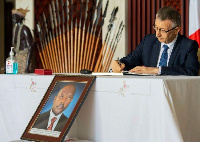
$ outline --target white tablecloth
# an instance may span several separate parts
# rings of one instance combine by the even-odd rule
[[[70,130],[68,137],[75,137],[79,139],[88,140],[98,142],[183,142],[200,142],[200,106],[199,102],[200,88],[200,77],[173,76],[165,76],[161,77],[157,76],[153,77],[125,76],[118,76],[110,77],[102,76],[97,78],[71,129]],[[15,140],[19,140],[22,134],[45,93],[45,92],[54,76],[20,75],[0,75],[0,126],[0,142],[7,142]]]

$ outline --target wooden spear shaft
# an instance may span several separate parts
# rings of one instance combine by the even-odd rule
[[[59,36],[60,46],[60,50],[61,64],[61,71],[63,74],[65,69],[64,64],[64,60],[65,62],[64,57],[64,53],[63,42],[62,35],[64,34],[60,34]]]
[[[91,60],[92,54],[92,52],[94,48],[94,47],[95,33],[94,35],[93,33],[92,38],[91,48],[89,54],[89,55],[87,68],[90,69],[91,67],[91,62],[92,58]]]
[[[49,56],[49,59],[52,71],[53,72],[55,72],[54,63],[52,59],[53,59],[52,51],[51,48],[52,50],[51,42],[49,40],[47,44],[48,51],[49,53],[48,52]]]
[[[96,54],[98,47],[100,36],[99,37],[98,35],[95,47],[93,56],[92,61],[91,68],[89,69],[93,71],[94,69],[93,70],[94,66],[94,63],[96,55]],[[101,32],[99,32],[99,35],[100,35]]]
[[[44,47],[42,50],[42,54],[43,54],[45,66],[46,68],[44,69],[50,69],[49,66],[49,62],[46,60],[48,60],[46,55],[46,51],[44,46],[44,42],[43,44],[43,48]]]
[[[51,26],[52,34],[50,30],[50,38],[53,44],[52,44],[54,48],[53,47],[54,56],[54,60],[56,71],[56,73],[59,73],[59,67],[60,69],[59,65],[59,61],[58,57],[57,46],[55,37],[54,26],[55,28],[53,20],[53,14],[52,9],[50,4],[49,7],[49,12],[50,16],[49,16],[51,24]],[[53,6],[53,3],[52,4]]]
[[[110,47],[108,47],[108,51],[106,55],[105,59],[102,69],[103,72],[107,71],[105,69],[107,68],[109,60],[110,55],[111,57],[112,51]]]
[[[48,59],[49,65],[49,69],[52,69],[52,65],[50,57],[49,46],[49,45],[46,40],[46,36],[45,38],[45,51]]]
[[[61,70],[62,68],[61,58],[59,57],[61,57],[60,48],[59,36],[56,36],[55,38],[57,45],[58,58],[59,68],[59,73],[60,73],[63,71]]]
[[[67,48],[68,58],[67,56],[68,63],[66,63],[68,68],[67,72],[70,73],[71,69],[71,65],[70,58],[71,60],[70,53],[71,53],[70,48],[70,38],[69,34],[70,36],[69,27],[69,23],[68,25],[70,15],[69,14],[69,9],[68,11],[69,7],[69,1],[67,0],[65,4],[67,4],[64,6],[66,6],[65,10],[66,16],[66,20],[67,34]]]
[[[47,46],[49,49],[49,53],[51,68],[54,73],[55,71],[55,65],[53,59],[53,46],[51,42],[49,33],[47,23],[46,17],[44,13],[44,11],[42,15],[43,17],[44,29],[45,29],[47,41],[48,46]]]
[[[57,20],[58,28],[59,36],[60,46],[59,47],[60,51],[61,65],[61,72],[63,73],[65,69],[64,64],[65,60],[64,59],[64,52],[63,41],[61,29],[61,20],[59,12],[60,8],[59,10],[59,4],[58,0],[56,0],[56,9],[58,9],[54,12],[57,14]]]
[[[79,73],[80,67],[79,60],[80,62],[80,50],[81,38],[80,40],[81,36],[81,30],[79,27],[78,34],[78,45],[77,58],[77,68],[76,72]]]
[[[73,72],[76,73],[77,63],[77,34],[78,30],[77,25],[77,20],[76,18],[75,25],[75,33],[74,46],[74,68]]]
[[[57,71],[55,72],[60,73],[60,65],[59,60],[60,62],[59,57],[59,52],[58,54],[59,49],[58,51],[57,39],[54,35],[53,33],[52,35],[52,39],[54,47],[55,56],[55,60],[54,61],[56,64]]]
[[[47,47],[49,48],[49,52],[48,55],[49,53],[49,58],[52,71],[55,72],[55,68],[54,64],[55,66],[53,59],[53,46],[51,40],[49,39],[49,35],[47,35],[48,45]]]
[[[68,71],[70,74],[71,70],[71,65],[70,58],[71,60],[70,55],[71,57],[70,52],[71,54],[70,47],[70,40],[69,36],[70,38],[70,33],[68,29],[67,34],[67,39],[68,43],[67,41],[68,45],[68,48],[67,46],[68,52]]]
[[[62,11],[61,15],[62,19],[61,17],[62,21],[62,35],[63,39],[62,37],[63,43],[63,49],[64,47],[63,52],[63,57],[64,57],[63,61],[64,73],[66,73],[68,69],[67,66],[67,53],[66,40],[65,25],[65,19],[64,8],[65,6],[63,0],[61,0],[61,6],[62,8],[61,13]]]
[[[84,41],[85,37],[85,30],[83,30],[82,33],[82,38],[81,49],[80,62],[80,69],[82,69],[83,56],[85,55],[83,55],[84,49],[84,43],[85,39]]]
[[[105,42],[105,47],[103,51],[101,60],[100,61],[100,65],[98,69],[98,72],[102,72],[103,71],[102,68],[103,70],[103,65],[105,58],[105,56],[107,52],[107,44]]]
[[[73,59],[74,61],[74,55],[73,57],[74,53],[74,44],[73,46],[74,42],[73,37],[74,36],[73,29],[74,31],[73,26],[73,11],[74,9],[73,0],[70,1],[71,8],[70,13],[71,27],[71,33],[70,31],[71,35],[71,73],[73,73],[74,64]]]
[[[46,66],[49,70],[51,66],[50,64],[49,57],[48,54],[49,56],[48,52],[48,48],[46,48],[47,44],[46,37],[45,38],[43,34],[43,51],[45,59],[45,61],[47,66]],[[41,30],[42,31],[42,27]],[[44,32],[42,32],[42,33],[43,33]]]
[[[111,52],[111,54],[108,60],[108,65],[106,67],[105,71],[108,71],[109,69],[109,67],[110,65],[115,52],[113,52],[115,51]]]
[[[66,37],[65,33],[61,34],[63,35],[63,39],[64,53],[64,61],[63,59],[64,63],[64,73],[68,72],[67,63],[67,52],[66,41]]]
[[[103,70],[104,57],[105,57],[107,50],[108,43],[110,39],[111,33],[113,31],[110,31],[108,35],[108,39],[106,38],[107,39],[104,45],[105,45],[102,55],[101,62],[100,60],[100,65],[98,71],[98,72],[102,72]]]
[[[105,42],[104,42],[101,48],[100,54],[99,54],[96,66],[95,67],[94,72],[97,72],[100,65],[101,60],[102,56],[102,53],[104,49]]]
[[[49,34],[50,38],[51,49],[50,53],[51,51],[52,53],[53,60],[52,58],[53,66],[53,72],[57,72],[57,65],[55,60],[56,60],[54,49],[55,49],[55,46],[53,42],[51,32],[49,32],[50,36]]]
[[[46,57],[44,49],[44,40],[42,38],[42,33],[40,32],[42,32],[39,22],[36,27],[36,28],[38,32],[38,34],[40,41],[42,52],[40,49],[40,51],[43,56],[45,61],[44,62],[44,67],[43,65],[44,69],[48,68],[47,62],[46,61]]]
[[[45,61],[44,59],[46,65],[46,69],[50,69],[48,60],[47,55],[46,51],[47,53],[45,46],[42,51],[42,53],[44,57]]]
[[[88,43],[89,33],[90,24],[88,27],[86,38],[86,39],[85,43],[86,41],[85,46],[84,52],[83,65],[83,69],[85,69],[86,65],[85,67],[86,61],[86,56],[88,53],[88,49],[87,51],[88,47]]]
[[[89,58],[89,55],[91,51],[91,45],[93,34],[92,35],[93,31],[91,31],[89,41],[88,50],[86,58],[86,62],[85,67],[86,69],[90,69],[88,67]]]
[[[53,16],[55,20],[54,19],[55,25],[56,35],[55,39],[57,44],[58,58],[59,68],[59,73],[63,72],[62,71],[62,64],[60,56],[61,57],[60,49],[59,36],[57,28],[58,28],[57,25],[58,25],[57,22],[56,12],[55,5],[54,1],[52,0],[53,15]]]
[[[92,33],[91,36],[92,34],[90,41],[91,39],[89,46],[89,55],[87,59],[87,68],[90,69],[91,67],[91,60],[93,59],[91,59],[94,47],[94,44],[96,29],[99,22],[101,11],[102,4],[102,0],[100,0],[98,3],[98,0],[96,2],[96,4],[95,15],[93,15],[97,18],[95,19],[94,17],[93,22],[93,28],[92,26],[93,31],[90,32]]]
[[[84,64],[83,57],[84,56],[86,55],[82,53],[85,53],[84,50],[85,34],[85,30],[87,17],[88,5],[89,0],[86,0],[85,10],[84,19],[83,28],[82,33],[82,37],[81,41],[82,41],[81,45],[81,49],[80,62],[80,66],[79,70],[83,68],[84,68],[83,62]]]
[[[74,58],[73,53],[74,55],[73,51],[74,53],[73,46],[73,30],[72,28],[70,34],[71,32],[71,73],[73,73],[73,65],[74,67],[73,61]]]
[[[39,54],[42,64],[42,65],[45,70],[46,66],[44,62],[44,59],[43,59],[41,51],[38,45],[36,44]]]
[[[55,39],[52,38],[52,35],[50,31],[50,36],[53,48],[52,50],[53,52],[53,58],[55,66],[55,72],[58,73],[58,62],[56,57],[58,56],[57,53],[58,55],[56,48],[56,43]]]

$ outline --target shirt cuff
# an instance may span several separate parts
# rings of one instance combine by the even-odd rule
[[[161,68],[162,70],[161,66],[159,66],[159,70],[158,75],[162,74],[161,73]]]

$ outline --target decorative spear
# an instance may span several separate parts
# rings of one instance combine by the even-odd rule
[[[78,28],[77,29],[78,22],[77,24],[78,20],[78,16],[77,16],[76,15],[75,22],[75,32],[74,45],[74,72],[73,70],[74,74],[76,72],[77,64],[77,40],[78,40],[77,36]],[[78,0],[76,2],[76,14],[78,15],[78,4]]]
[[[109,66],[108,62],[109,64],[109,58],[111,55],[113,51],[112,48],[112,46],[114,42],[114,38],[116,39],[118,36],[122,26],[123,26],[123,20],[120,24],[117,34],[116,33],[114,33],[112,40],[109,47],[108,48],[108,52],[107,52],[105,60],[103,66],[103,73],[107,67],[108,66]],[[116,38],[115,35],[115,34],[116,34]]]
[[[44,44],[44,51],[43,49],[46,60],[48,69],[51,69],[52,67],[50,60],[50,58],[49,53],[50,55],[48,48],[48,44],[46,38],[46,33],[43,31],[44,27],[43,29],[39,21],[41,21],[41,16],[40,19],[38,22],[38,24],[39,24],[41,28],[40,27],[41,34],[43,38]]]
[[[112,12],[113,17],[112,15],[110,21],[111,25],[110,23],[109,26],[110,31],[108,37],[108,39],[105,43],[105,44],[102,56],[101,64],[100,64],[98,72],[102,72],[103,71],[103,67],[105,58],[104,58],[106,54],[106,53],[108,50],[108,48],[107,47],[110,40],[111,35],[113,30],[114,20],[116,20],[116,17],[115,16],[118,11],[118,7],[116,8],[115,9],[113,13]]]
[[[96,21],[95,21],[94,25],[94,29],[92,35],[92,44],[90,44],[90,46],[89,50],[90,48],[89,53],[89,58],[87,60],[87,64],[88,62],[87,68],[90,69],[91,67],[91,59],[92,53],[94,49],[94,44],[96,29],[99,22],[101,12],[102,4],[102,0],[100,0],[96,11],[97,11]]]
[[[108,26],[108,31],[105,38],[104,42],[101,49],[99,59],[98,57],[97,63],[95,67],[95,70],[93,71],[97,72],[101,70],[101,66],[104,58],[104,55],[106,51],[106,47],[105,47],[107,42],[109,41],[110,35],[111,34],[114,22],[115,18],[116,20],[116,15],[118,11],[118,6],[116,9],[114,6],[113,12],[112,10],[110,21],[109,19],[110,24]]]
[[[68,9],[69,8],[69,4],[68,0],[66,0],[66,17],[67,31],[67,39],[68,43],[67,41],[68,45],[68,72],[71,72],[71,64],[70,60],[71,62],[71,57],[70,52],[71,54],[70,44],[70,40],[69,36],[70,38],[69,24],[68,25],[69,21],[69,17],[70,17]]]
[[[85,70],[86,58],[86,57],[88,53],[87,54],[88,48],[88,44],[89,40],[90,30],[92,23],[89,23],[88,27],[87,28],[87,33],[85,43],[85,47],[84,45],[85,49],[84,47],[84,53],[83,64],[81,69],[84,68]],[[91,8],[90,12],[91,10],[90,15],[90,17],[88,16],[89,19],[93,19],[92,18],[93,14],[91,13],[93,13],[93,9]],[[90,21],[91,21],[91,20],[90,20]]]
[[[64,53],[64,61],[63,59],[64,65],[64,71],[65,73],[68,72],[67,61],[67,52],[66,41],[65,26],[65,19],[64,8],[64,4],[63,0],[61,0],[61,4],[62,8],[61,7],[62,13],[62,28],[63,32],[62,33],[63,41],[64,51],[63,49]]]
[[[56,0],[56,4],[57,10],[56,9],[57,13],[56,11],[57,15],[58,27],[59,32],[58,30],[59,34],[60,48],[61,62],[61,72],[64,72],[65,67],[64,66],[64,51],[62,37],[63,34],[61,32],[61,26],[60,28],[61,24],[61,23],[59,11],[59,5],[58,0]]]
[[[46,62],[46,58],[45,58],[46,57],[43,51],[44,50],[44,43],[43,43],[42,36],[41,36],[41,29],[39,24],[36,24],[36,27],[40,41],[42,51],[39,49],[39,47],[38,47],[39,54],[41,55],[40,59],[41,58],[41,59],[43,66],[44,69],[47,69],[47,65],[46,65],[47,62]],[[42,56],[44,56],[44,60]],[[41,52],[42,52],[42,53]],[[44,61],[45,60],[45,61]]]
[[[50,30],[50,35],[51,41],[53,41],[55,56],[55,60],[54,61],[56,64],[56,71],[57,73],[60,72],[59,62],[58,51],[57,52],[58,47],[56,43],[56,41],[54,29],[55,25],[54,27],[54,23],[53,20],[54,22],[53,18],[54,20],[53,15],[51,5],[49,5],[49,11],[50,17],[49,15],[50,19],[52,34]]]
[[[41,51],[38,45],[39,44],[36,44],[39,54],[42,64],[42,65],[45,70],[45,65],[42,55]]]
[[[120,30],[118,36],[117,34],[116,39],[113,45],[112,51],[114,51],[110,53],[112,54],[110,56],[108,65],[106,69],[108,71],[110,65],[115,52],[117,47],[117,45],[121,37],[122,33],[123,30],[125,26],[123,25]]]
[[[98,1],[100,0],[96,0],[96,1],[93,8],[95,10],[92,10],[93,15],[92,13],[91,16],[92,14],[91,19],[91,26],[90,35],[88,47],[86,46],[87,49],[86,50],[88,51],[86,55],[85,63],[85,67],[83,67],[87,69],[88,67],[88,61],[89,55],[91,48],[90,47],[92,38],[93,32],[95,25],[95,20],[97,16],[97,11]]]
[[[52,47],[51,42],[49,38],[49,32],[46,19],[44,12],[42,13],[44,25],[45,29],[44,27],[45,30],[47,42],[48,43],[46,48],[48,48],[49,54],[49,59],[51,60],[49,60],[51,67],[51,68],[53,71],[54,72],[55,72],[55,68],[54,63],[52,59],[53,57],[53,60],[55,56],[53,56],[54,52],[52,52],[53,48],[53,45]]]
[[[58,58],[59,68],[60,66],[59,71],[60,72],[62,72],[62,62],[60,58],[61,57],[60,48],[59,37],[57,28],[58,26],[56,14],[55,5],[54,1],[52,0],[53,15],[53,16],[55,20],[54,19],[55,24],[56,36],[57,46],[58,54]]]
[[[86,22],[87,18],[88,4],[89,0],[86,0],[85,11],[84,20],[82,34],[82,38],[81,49],[80,62],[80,66],[79,70],[83,68],[81,67],[84,67],[83,62],[84,64],[83,60],[83,56],[86,56],[84,55],[86,54],[83,55],[83,51],[84,53],[86,52],[86,49],[85,52],[84,52],[84,48],[85,34]],[[89,30],[89,27],[88,28]]]
[[[104,13],[103,13],[101,22],[98,36],[97,37],[97,41],[95,47],[93,56],[92,60],[92,64],[90,70],[93,70],[95,58],[96,57],[96,53],[98,46],[101,33],[102,28],[104,24],[104,20],[106,16],[107,12],[108,4],[109,4],[109,0],[107,0],[106,7],[105,5]]]
[[[71,22],[71,74],[73,71],[73,65],[74,67],[73,58],[74,60],[73,53],[74,55],[73,50],[74,46],[73,45],[73,11],[74,9],[73,0],[71,0],[70,6],[71,6],[70,14]]]
[[[54,41],[52,37],[52,33],[51,22],[51,18],[49,14],[47,22],[48,30],[49,30],[48,33],[50,42],[52,49],[53,54],[53,58],[52,61],[53,59],[55,73],[59,72],[58,71],[58,66],[56,61],[56,57],[57,55],[55,51],[56,49],[56,44],[55,46]]]
[[[77,63],[76,72],[78,73],[80,69],[79,70],[80,64],[79,66],[80,56],[80,51],[81,37],[81,23],[83,12],[83,0],[81,0],[80,11],[80,17],[79,24],[78,37],[78,43],[77,56]]]

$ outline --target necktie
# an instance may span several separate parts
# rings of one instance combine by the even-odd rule
[[[57,119],[58,118],[54,117],[51,119],[51,123],[50,126],[46,129],[48,130],[52,130],[53,125],[54,123]]]
[[[167,45],[163,45],[164,50],[163,51],[160,59],[159,66],[165,66],[166,68],[167,65],[168,55],[167,51],[169,47]]]

